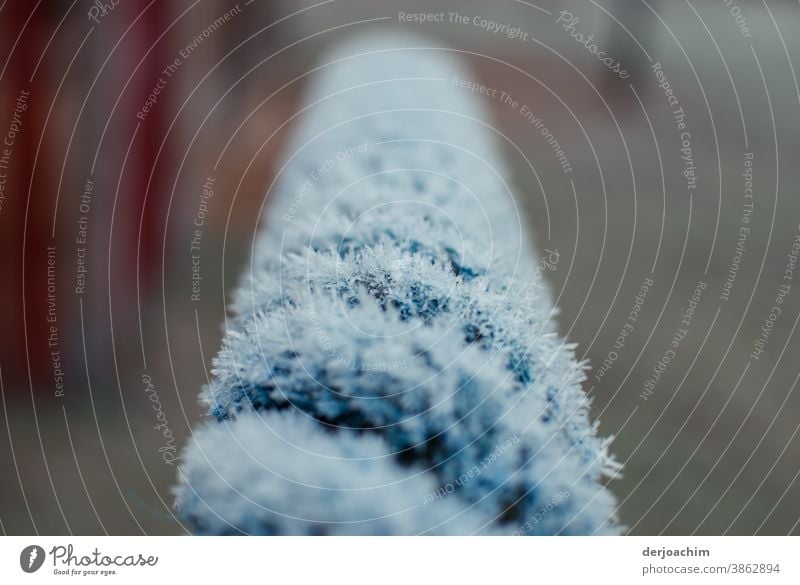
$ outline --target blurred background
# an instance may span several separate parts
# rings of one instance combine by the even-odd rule
[[[180,534],[185,530],[172,514],[172,487],[182,444],[202,415],[197,399],[224,330],[225,308],[248,260],[255,231],[271,205],[264,195],[281,165],[280,152],[314,67],[338,39],[381,26],[426,36],[430,45],[459,52],[494,96],[482,94],[513,173],[516,198],[528,217],[538,247],[559,252],[557,270],[546,272],[561,311],[558,326],[591,364],[586,383],[602,433],[617,435],[612,450],[626,468],[610,485],[619,498],[621,518],[632,534],[800,534],[800,405],[797,324],[800,311],[800,274],[795,266],[800,230],[800,36],[800,5],[794,0],[706,0],[444,1],[103,0],[0,0],[0,240],[2,331],[0,342],[0,465],[0,529],[7,534]],[[442,13],[442,22],[406,22],[400,13]]]

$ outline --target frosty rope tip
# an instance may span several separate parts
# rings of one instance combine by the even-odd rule
[[[343,45],[329,55],[315,76],[279,175],[266,194],[270,203],[249,269],[234,297],[231,324],[214,364],[212,381],[201,394],[211,419],[196,430],[185,451],[175,496],[178,513],[194,532],[214,534],[619,534],[615,499],[603,483],[619,469],[589,417],[589,400],[581,389],[585,367],[575,359],[573,347],[557,335],[543,272],[557,267],[558,251],[536,255],[516,204],[498,144],[505,138],[490,125],[479,98],[450,79],[473,79],[452,51],[407,37],[369,35]]]

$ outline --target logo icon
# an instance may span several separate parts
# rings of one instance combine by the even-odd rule
[[[20,565],[23,571],[27,573],[32,573],[41,568],[45,560],[45,552],[43,548],[37,545],[30,545],[23,549],[20,555]]]

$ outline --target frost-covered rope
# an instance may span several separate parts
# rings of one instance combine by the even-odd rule
[[[453,53],[422,41],[371,36],[340,46],[317,71],[279,177],[268,193],[266,219],[254,249],[250,269],[235,296],[223,346],[214,362],[213,379],[202,395],[211,419],[197,429],[185,451],[176,493],[179,515],[199,534],[557,534],[617,533],[614,496],[603,486],[617,468],[589,419],[589,402],[581,388],[584,366],[576,361],[573,348],[557,335],[540,262],[520,215],[487,113],[461,80],[471,79]]]

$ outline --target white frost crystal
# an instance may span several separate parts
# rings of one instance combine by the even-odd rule
[[[614,497],[604,484],[618,469],[589,418],[589,402],[581,387],[584,365],[575,361],[574,348],[558,336],[552,319],[554,311],[500,155],[497,137],[479,100],[457,82],[470,77],[453,53],[421,39],[366,36],[338,48],[313,75],[314,82],[277,181],[269,191],[266,218],[245,279],[237,292],[223,346],[214,363],[212,383],[202,393],[212,419],[197,429],[185,451],[176,493],[178,513],[196,533],[217,534],[619,534]]]

